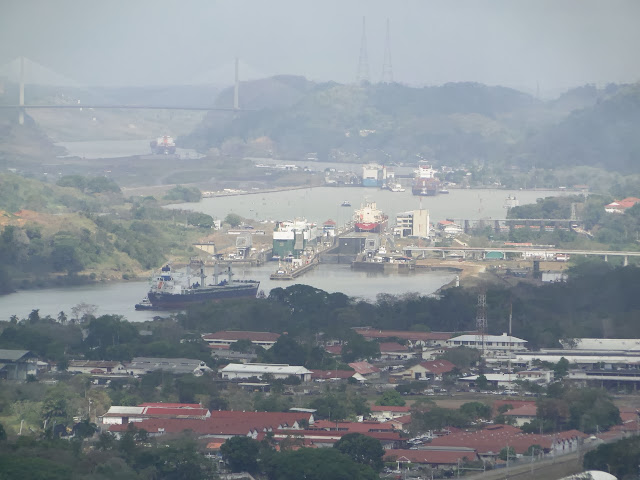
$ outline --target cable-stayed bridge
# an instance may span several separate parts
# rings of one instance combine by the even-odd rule
[[[0,104],[0,109],[16,110],[18,114],[18,123],[24,124],[24,110],[31,109],[120,109],[182,110],[233,112],[245,112],[251,110],[239,108],[239,73],[240,63],[237,58],[234,63],[235,75],[234,83],[230,78],[224,85],[234,84],[233,107],[224,107],[202,104],[149,103],[131,103],[99,102],[93,101],[86,103],[82,103],[78,100],[51,104],[39,103],[25,103],[25,86],[44,85],[58,87],[69,87],[75,89],[88,89],[92,88],[60,74],[45,66],[23,57],[18,58],[0,67],[0,78],[19,85],[19,91],[15,103],[6,103]],[[221,74],[227,75],[230,71],[227,64],[201,75],[202,81],[220,78]],[[251,76],[255,78],[259,73],[243,63],[243,68],[249,71]]]

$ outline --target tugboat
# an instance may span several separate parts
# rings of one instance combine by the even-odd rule
[[[343,207],[351,207],[351,203],[347,200],[344,200],[341,205]]]
[[[144,297],[139,303],[135,304],[135,310],[153,310],[154,308],[148,297]]]

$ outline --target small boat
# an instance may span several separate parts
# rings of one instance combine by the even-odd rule
[[[439,193],[442,194],[449,194],[449,190],[445,188],[443,188],[439,190]]]
[[[135,304],[135,310],[153,310],[153,306],[148,297],[144,297],[139,303]]]
[[[394,185],[389,189],[393,192],[404,192],[405,190],[405,189],[400,183]]]
[[[342,202],[341,206],[344,207],[350,207],[351,205],[352,204],[348,201],[346,200]]]

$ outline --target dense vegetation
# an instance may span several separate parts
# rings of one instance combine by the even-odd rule
[[[621,480],[632,480],[637,478],[638,472],[638,460],[640,457],[640,436],[636,435],[631,437],[620,440],[613,443],[600,445],[594,450],[587,452],[584,457],[584,468],[590,470],[597,470],[609,472],[617,478]]]
[[[464,165],[475,170],[473,174],[514,186],[514,181],[529,181],[528,186],[554,186],[586,183],[570,173],[555,176],[548,171],[579,166],[595,167],[607,171],[638,174],[638,141],[634,134],[640,122],[640,87],[611,85],[599,90],[592,86],[577,88],[552,101],[544,102],[515,90],[472,83],[460,83],[418,88],[396,84],[346,85],[310,82],[300,77],[280,76],[248,83],[242,88],[245,93],[243,108],[254,109],[232,118],[215,112],[210,113],[199,129],[180,140],[186,145],[230,153],[305,158],[307,152],[316,152],[320,160],[388,162],[388,156],[396,162],[413,163],[419,157],[428,159],[438,165]],[[232,96],[231,89],[222,92],[217,101],[220,106],[229,106]],[[591,185],[597,187],[597,181],[591,175]]]
[[[152,197],[144,197],[133,200],[124,199],[119,188],[112,180],[105,177],[90,178],[74,175],[61,177],[55,185],[10,174],[2,174],[0,181],[0,293],[7,293],[17,288],[40,287],[53,283],[76,283],[97,280],[131,278],[139,273],[159,266],[171,251],[187,256],[184,245],[201,235],[197,228],[210,228],[214,221],[208,214],[162,209],[159,201]],[[195,194],[192,190],[177,187],[168,193],[187,201]]]

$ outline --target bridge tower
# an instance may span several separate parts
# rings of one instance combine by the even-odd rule
[[[235,73],[234,94],[233,109],[238,111],[239,107],[239,60],[237,56],[235,59]]]
[[[382,75],[381,82],[389,84],[393,82],[393,76],[391,56],[390,41],[390,22],[387,18],[386,25],[386,35],[384,57],[382,71]]]
[[[20,68],[19,91],[19,104],[20,106],[18,120],[19,125],[24,125],[24,101],[25,79],[25,67],[24,58],[22,55],[20,58]]]
[[[369,68],[367,51],[366,30],[366,19],[367,18],[363,17],[362,22],[362,34],[360,50],[358,67],[356,81],[359,84],[366,83],[370,81],[369,74]]]

